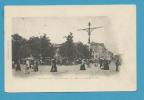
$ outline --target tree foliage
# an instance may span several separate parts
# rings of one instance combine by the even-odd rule
[[[67,37],[66,35],[66,40],[62,45],[60,48],[60,52],[61,56],[66,57],[70,59],[75,58],[88,58],[89,54],[88,46],[83,44],[84,43],[78,42],[80,43],[74,43],[73,40],[73,35],[71,32]]]
[[[89,57],[89,53],[88,46],[83,44],[84,43],[78,42],[76,45],[76,52],[77,58],[88,58]]]
[[[44,61],[47,57],[50,58],[54,57],[55,53],[55,49],[56,49],[52,43],[50,41],[49,37],[46,36],[46,34],[42,35],[39,37],[34,37],[34,36],[29,38],[28,40],[24,38],[17,34],[13,34],[15,35],[12,35],[12,54],[13,60],[17,60],[28,57],[33,56],[31,57],[38,58],[42,58]],[[89,54],[88,46],[83,44],[84,43],[78,42],[80,43],[74,43],[73,40],[73,34],[71,33],[66,36],[66,40],[59,48],[59,55],[60,53],[61,57],[66,58],[70,61],[71,61],[75,58],[87,58]]]
[[[45,35],[47,34],[45,34],[39,37],[31,37],[29,38],[31,39],[27,40],[23,38],[19,35],[18,34],[14,34],[13,36],[12,34],[12,54],[13,60],[17,60],[22,58],[26,58],[27,57],[32,56],[36,58],[40,58],[41,57],[45,59],[45,57],[53,57],[54,52],[53,48],[54,49],[51,43],[50,42],[49,38]]]
[[[29,42],[30,47],[31,55],[37,58],[39,57],[41,52],[40,49],[41,45],[40,38],[38,37],[31,37],[28,42]]]
[[[53,57],[54,53],[54,50],[52,49],[54,49],[50,41],[50,40],[46,35],[45,33],[44,35],[40,37],[40,45],[41,43],[40,48],[40,52],[41,56],[45,59],[45,57]]]
[[[66,37],[66,41],[64,42],[60,48],[60,55],[64,57],[68,57],[66,58],[71,59],[75,57],[76,55],[75,46],[73,40],[73,34],[71,33],[67,36]]]
[[[16,34],[12,35],[12,56],[13,58],[11,59],[16,60],[27,57],[30,55],[30,47],[26,39],[25,39],[20,36],[21,35]]]

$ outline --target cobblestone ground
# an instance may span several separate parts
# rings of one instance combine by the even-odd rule
[[[30,73],[29,74],[25,74],[24,71],[24,67],[22,64],[21,67],[22,71],[17,71],[13,70],[13,73],[15,77],[31,77],[46,78],[54,77],[57,78],[81,78],[86,76],[89,77],[105,76],[110,76],[114,74],[119,73],[115,71],[115,67],[114,63],[112,63],[108,66],[110,66],[110,70],[104,70],[100,69],[99,65],[97,66],[96,66],[93,64],[90,65],[90,67],[86,66],[86,70],[80,70],[80,65],[57,65],[57,68],[58,72],[50,72],[51,66],[49,65],[39,65],[39,71],[37,72],[32,71],[34,70],[30,70]]]

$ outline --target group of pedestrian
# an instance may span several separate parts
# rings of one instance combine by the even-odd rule
[[[101,58],[100,57],[99,62],[97,62],[96,61],[95,66],[98,66],[98,63],[99,63],[100,68],[104,70],[109,70],[109,66],[110,62],[111,61]],[[90,66],[90,61],[88,60],[82,59],[81,61],[80,70],[86,70],[86,64],[89,68]],[[52,66],[50,72],[57,72],[57,70],[56,59],[52,59],[52,63],[51,64]],[[119,71],[119,68],[120,62],[121,61],[117,60],[115,62],[116,67],[116,71]]]
[[[103,58],[99,58],[99,60],[96,60],[94,63],[95,67],[98,67],[99,64],[100,69],[105,70],[109,70],[109,65],[111,61]],[[84,59],[82,60],[81,61],[80,70],[86,70],[86,66],[85,68],[86,64],[89,68],[90,66],[90,62],[91,64],[90,60],[86,60]],[[117,73],[119,71],[120,61],[119,59],[118,59],[114,61],[116,68]]]
[[[39,71],[38,64],[39,66],[38,60],[34,60],[32,64],[30,60],[26,60],[24,66],[24,72],[25,74],[29,74],[31,72],[32,68],[34,72],[38,72]],[[109,70],[109,66],[110,62],[111,61],[101,58],[100,57],[98,61],[97,59],[94,63],[94,64],[97,68],[98,66],[98,64],[100,68],[104,70]],[[88,68],[89,66],[90,68],[90,63],[91,63],[89,59],[82,59],[81,61],[80,70],[86,70],[86,64]],[[57,68],[57,63],[55,58],[51,60],[51,68],[50,72],[57,72],[58,71]],[[21,71],[21,66],[20,61],[17,61],[16,64],[13,62],[12,63],[12,68],[15,68],[16,71]],[[119,69],[120,63],[119,59],[116,59],[115,62],[116,70],[118,73]]]
[[[31,63],[31,60],[26,59],[24,63],[23,64],[24,68],[24,72],[25,74],[29,74],[31,71],[32,69],[34,72],[38,72],[38,61],[36,60],[33,61],[33,63]],[[12,68],[16,70],[14,71],[21,71],[21,64],[19,59],[18,61],[14,62],[13,60],[12,64]]]
[[[109,65],[110,63],[108,62],[110,61],[103,58],[100,58],[99,60],[100,68],[104,70],[109,70]]]
[[[29,74],[31,71],[32,69],[34,72],[38,72],[39,68],[38,70],[38,60],[34,60],[33,63],[29,60],[26,60],[25,65],[24,69],[25,67],[24,71],[25,69],[25,74]]]
[[[12,69],[15,69],[17,71],[21,71],[20,62],[21,61],[14,61],[16,62],[12,61]]]

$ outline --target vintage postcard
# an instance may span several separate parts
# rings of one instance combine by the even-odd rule
[[[136,5],[68,5],[54,6],[5,6],[4,24],[5,28],[4,30],[5,60],[5,92],[78,92],[111,91],[136,91]]]

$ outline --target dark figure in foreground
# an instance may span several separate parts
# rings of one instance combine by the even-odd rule
[[[109,70],[109,61],[108,60],[104,60],[104,68],[103,69],[105,70]]]
[[[118,73],[119,69],[120,61],[117,59],[115,63],[116,67],[116,70]]]
[[[34,62],[34,71],[37,72],[38,72],[38,61],[36,59]]]
[[[52,63],[51,61],[52,66],[50,72],[57,72],[56,59],[52,59]]]
[[[25,72],[23,73],[28,74],[30,74],[30,61],[27,59],[25,63],[25,71],[24,69]]]
[[[85,60],[83,59],[81,63],[80,70],[86,70],[85,65]]]
[[[21,71],[20,61],[17,61],[16,67],[16,71]]]
[[[16,62],[12,61],[12,69],[16,68],[15,67],[15,63]]]
[[[99,59],[100,68],[102,69],[103,67],[104,59],[102,58]]]

